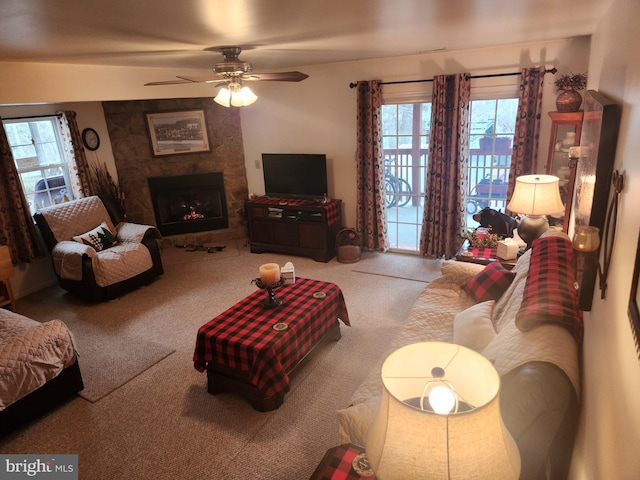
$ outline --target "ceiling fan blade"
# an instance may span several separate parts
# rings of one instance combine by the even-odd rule
[[[247,80],[270,81],[279,81],[298,82],[308,78],[308,75],[301,72],[293,71],[291,72],[263,73],[252,73],[248,75],[244,75],[243,79]]]
[[[193,83],[192,81],[183,79],[178,79],[180,80],[171,80],[165,81],[149,82],[144,84],[144,86],[156,86],[167,85],[180,84]]]
[[[214,75],[200,76],[176,76],[185,81],[195,83],[211,83],[223,81],[225,80],[224,76],[212,74]]]

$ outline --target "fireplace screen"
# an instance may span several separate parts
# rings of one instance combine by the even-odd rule
[[[214,173],[164,177],[152,177],[148,179],[157,226],[163,235],[172,235],[228,228],[228,221],[223,178],[223,173]]]

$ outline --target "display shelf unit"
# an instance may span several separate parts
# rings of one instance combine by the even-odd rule
[[[583,116],[583,111],[571,112],[548,112],[552,122],[551,127],[549,148],[546,169],[546,174],[558,176],[560,180],[560,192],[565,208],[564,214],[552,218],[558,226],[562,225],[563,231],[567,233],[575,183],[576,165],[569,157],[569,147],[580,145]]]

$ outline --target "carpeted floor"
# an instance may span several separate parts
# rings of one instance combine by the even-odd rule
[[[363,253],[360,261],[354,264],[353,272],[365,273],[383,276],[399,278],[427,283],[440,276],[441,260],[432,260],[417,256],[397,253]]]
[[[168,353],[149,365],[139,362],[131,379],[122,378],[116,388],[92,402],[79,396],[36,422],[0,441],[0,451],[7,453],[74,453],[79,455],[79,479],[172,479],[193,478],[222,479],[307,479],[327,449],[338,441],[335,411],[346,406],[353,391],[384,352],[425,284],[421,281],[382,275],[368,275],[353,271],[360,264],[321,263],[305,258],[273,254],[251,255],[241,241],[236,245],[228,245],[224,253],[189,252],[179,249],[163,250],[165,274],[151,285],[135,291],[115,301],[94,305],[87,304],[54,287],[18,301],[18,312],[41,321],[57,317],[69,322],[80,349],[80,366],[88,386],[96,382],[96,377],[109,377],[142,350],[155,348]],[[240,397],[226,392],[212,397],[206,391],[206,375],[196,372],[192,363],[195,335],[200,326],[253,291],[259,265],[272,261],[281,264],[293,261],[297,276],[335,282],[343,290],[352,327],[341,325],[342,339],[321,349],[291,381],[291,389],[278,411],[259,413]],[[380,254],[380,263],[387,259],[390,271],[408,260],[391,254]],[[433,270],[421,257],[409,257],[417,266]]]

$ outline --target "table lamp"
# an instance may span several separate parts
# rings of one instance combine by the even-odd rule
[[[489,360],[474,351],[458,345],[440,342],[424,342],[405,346],[394,352],[385,360],[381,372],[384,387],[379,410],[367,434],[365,445],[368,458],[377,478],[381,480],[410,479],[518,479],[520,471],[520,458],[517,446],[504,425],[500,415],[499,394],[500,380],[497,372]],[[438,402],[436,397],[444,397],[444,402]]]
[[[559,213],[564,211],[565,207],[561,199],[559,189],[559,178],[555,176],[536,174],[517,177],[514,190],[510,201],[507,207],[508,210],[517,214],[526,215],[519,223],[517,230],[519,236],[530,246],[532,241],[539,237],[544,231],[548,230],[549,226],[546,215]]]

